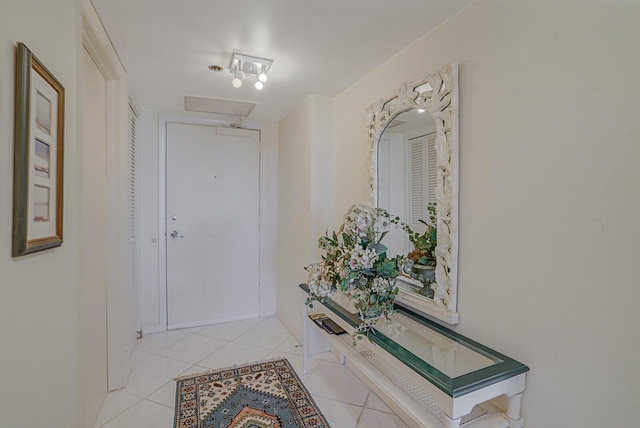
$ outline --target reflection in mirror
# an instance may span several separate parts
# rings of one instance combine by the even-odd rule
[[[383,242],[388,247],[388,256],[407,255],[415,264],[404,273],[405,278],[396,285],[401,288],[432,299],[434,292],[431,286],[435,280],[435,218],[435,209],[437,202],[435,194],[436,180],[436,154],[435,150],[436,130],[435,123],[428,112],[423,109],[411,109],[393,117],[378,140],[378,206],[398,217],[410,227],[412,231],[420,235],[412,242],[404,229],[391,227]]]
[[[457,303],[457,249],[458,169],[458,101],[457,64],[453,63],[442,68],[419,81],[405,84],[390,97],[373,104],[367,110],[367,125],[370,147],[370,177],[371,203],[396,216],[414,232],[413,239],[403,230],[392,227],[386,239],[389,257],[400,254],[407,255],[416,262],[397,282],[400,292],[396,301],[402,305],[453,324],[458,322]],[[417,252],[418,247],[429,251]]]
[[[419,221],[429,221],[428,204],[435,204],[436,159],[435,146],[435,123],[428,113],[423,110],[413,109],[397,115],[385,129],[378,143],[378,206],[398,216],[417,232],[424,233],[426,226]],[[386,243],[389,249],[388,255],[392,257],[399,254],[407,254],[413,250],[407,234],[402,229],[392,228],[386,238]]]

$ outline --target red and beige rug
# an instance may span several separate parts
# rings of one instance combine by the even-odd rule
[[[329,425],[306,389],[287,360],[280,359],[189,376],[177,379],[175,415],[175,428],[328,428]]]

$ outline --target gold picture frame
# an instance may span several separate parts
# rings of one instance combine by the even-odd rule
[[[18,43],[16,51],[15,101],[14,168],[12,256],[17,257],[62,245],[63,235],[64,97],[65,91],[62,85],[32,53],[23,43]]]

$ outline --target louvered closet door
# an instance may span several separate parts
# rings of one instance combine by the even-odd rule
[[[430,134],[414,138],[409,141],[409,224],[414,230],[423,231],[425,227],[419,220],[429,221],[429,214],[427,208],[429,203],[436,203],[435,191],[435,187],[437,175],[437,162],[435,148],[435,134]]]
[[[128,291],[130,302],[127,326],[132,334],[133,342],[135,344],[135,337],[134,333],[141,328],[136,319],[137,296],[136,292],[138,279],[138,257],[137,236],[138,220],[137,165],[137,127],[138,115],[134,108],[130,104],[129,115],[130,130],[129,147],[129,167],[128,196],[129,200],[128,207],[129,211],[128,216],[128,274],[129,284]],[[133,359],[130,359],[130,367],[127,369],[132,369]]]
[[[131,105],[129,111],[130,130],[129,153],[129,204],[128,231],[129,241],[134,247],[136,243],[137,231],[137,186],[136,165],[137,161],[136,134],[137,119],[138,115]]]

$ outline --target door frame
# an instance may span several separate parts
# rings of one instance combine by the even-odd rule
[[[126,205],[120,202],[121,196],[127,192],[127,148],[129,125],[128,112],[130,100],[126,73],[90,0],[82,0],[82,46],[78,49],[85,49],[107,81],[106,99],[107,189],[107,268],[108,272],[107,283],[107,380],[108,390],[112,391],[126,386],[133,365],[132,352],[135,341],[134,286],[129,279],[127,270],[128,262],[126,258],[127,252],[121,250],[128,247],[126,232],[128,218]]]
[[[158,122],[158,138],[159,142],[158,159],[158,252],[158,260],[159,322],[157,328],[145,328],[146,333],[165,331],[169,329],[168,323],[167,302],[168,298],[167,289],[167,241],[166,232],[167,228],[166,207],[166,182],[167,176],[166,172],[167,164],[167,124],[171,123],[233,128],[230,121],[164,115],[160,115]],[[245,123],[242,129],[258,131],[259,135],[259,235],[259,254],[258,281],[260,317],[272,314],[265,312],[262,304],[263,264],[263,232],[264,228],[263,203],[263,158],[262,153],[263,133],[261,125]]]

